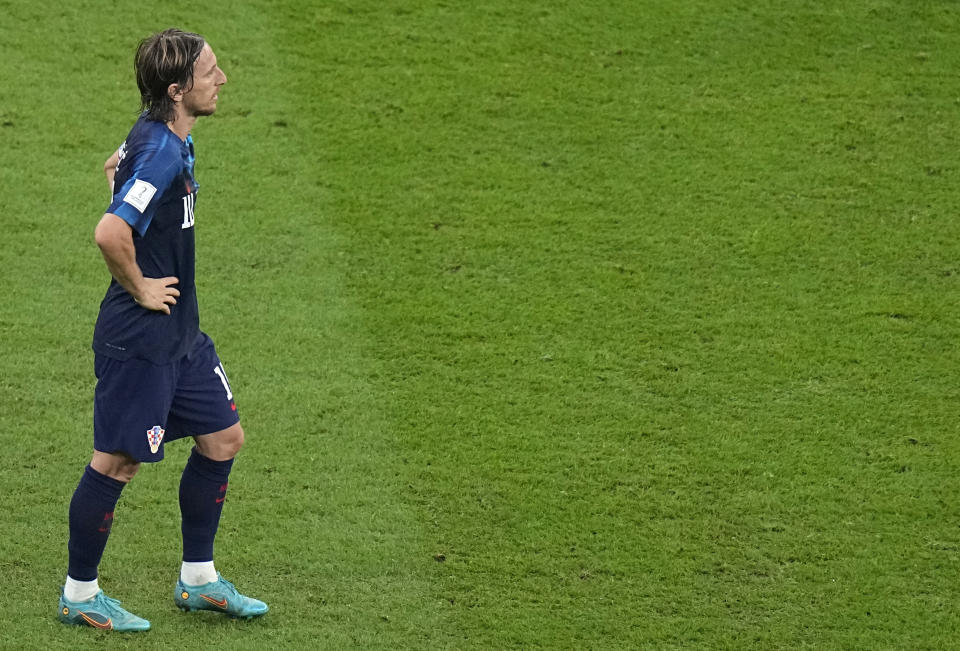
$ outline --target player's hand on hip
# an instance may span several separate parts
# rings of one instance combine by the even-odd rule
[[[142,307],[149,310],[162,312],[166,314],[171,314],[170,306],[177,304],[177,299],[180,295],[180,291],[175,286],[180,280],[176,277],[150,278],[144,277],[140,295],[133,298]]]

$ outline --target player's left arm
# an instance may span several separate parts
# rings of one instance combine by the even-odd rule
[[[119,148],[108,158],[104,164],[104,171],[109,184],[111,196],[112,198],[114,191],[114,180],[117,166],[119,162]]]

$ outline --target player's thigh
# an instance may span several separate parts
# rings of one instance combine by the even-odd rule
[[[158,366],[144,360],[133,359],[125,361],[99,356],[95,360],[95,370],[98,379],[94,399],[94,449],[103,453],[125,455],[137,462],[154,462],[163,459],[163,443],[166,432],[168,415],[175,393],[177,371],[176,364]]]
[[[170,411],[171,419],[176,421],[182,431],[196,437],[218,433],[227,430],[235,431],[239,426],[239,417],[232,389],[225,371],[211,340],[202,333],[197,343],[180,368],[175,396]]]

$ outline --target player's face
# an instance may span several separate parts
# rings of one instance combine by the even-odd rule
[[[194,116],[212,115],[216,111],[219,88],[228,81],[226,76],[217,63],[216,57],[209,45],[205,44],[201,53],[194,64],[193,84],[189,91],[183,93],[182,106],[187,114]]]

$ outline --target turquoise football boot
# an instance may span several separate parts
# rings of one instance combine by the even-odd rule
[[[120,601],[107,597],[101,590],[91,601],[83,602],[72,602],[66,599],[61,591],[58,616],[63,623],[70,625],[89,626],[97,629],[124,632],[133,632],[146,631],[150,629],[150,622],[135,615],[120,607]]]
[[[174,596],[175,603],[182,611],[207,610],[224,613],[235,618],[250,618],[264,615],[268,610],[268,606],[263,602],[240,594],[232,583],[226,580],[218,572],[217,581],[198,586],[189,586],[178,580]]]

